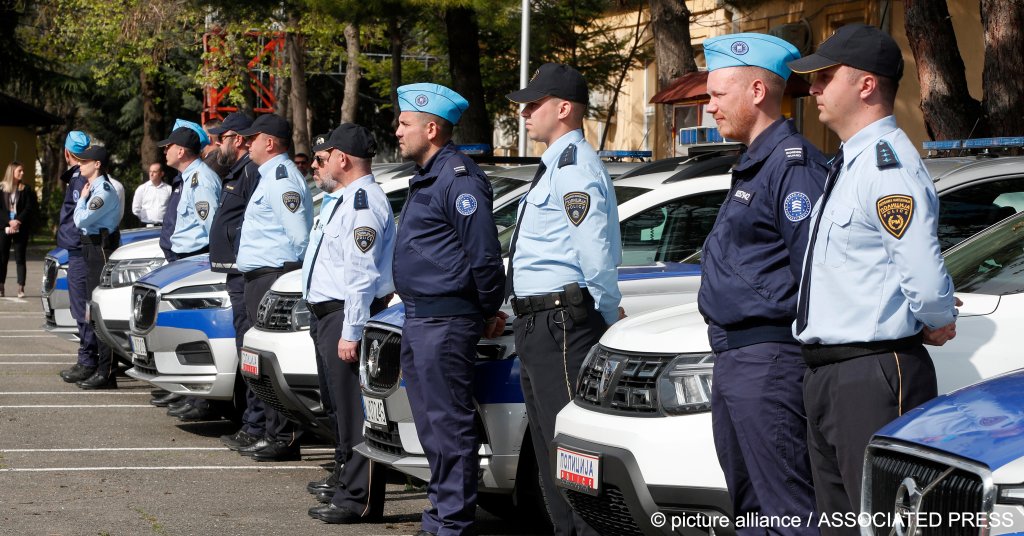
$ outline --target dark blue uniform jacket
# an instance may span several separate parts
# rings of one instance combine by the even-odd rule
[[[212,271],[226,273],[240,273],[235,266],[242,224],[247,205],[260,180],[259,168],[247,155],[236,162],[228,171],[224,178],[220,205],[214,216],[210,237],[210,258]]]
[[[164,254],[165,258],[170,262],[176,260],[178,256],[171,250],[171,238],[175,229],[177,217],[177,206],[180,200],[183,186],[183,178],[180,172],[171,180],[172,191],[167,204],[164,217],[162,224],[159,245]]]
[[[407,316],[414,317],[483,315],[488,318],[495,314],[503,301],[505,275],[492,210],[492,189],[486,176],[471,159],[456,151],[454,144],[448,143],[411,179],[409,195],[400,217],[394,260],[394,278],[397,292],[404,302]]]
[[[78,199],[84,186],[88,181],[78,173],[80,166],[72,166],[61,175],[61,179],[66,185],[65,196],[61,206],[59,225],[57,233],[57,247],[68,250],[69,254],[80,254],[81,246],[80,233],[73,220],[74,213]]]

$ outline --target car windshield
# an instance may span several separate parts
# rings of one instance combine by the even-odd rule
[[[515,189],[528,183],[524,180],[494,175],[488,175],[492,186],[493,195],[492,198],[496,200]]]
[[[945,258],[945,264],[953,280],[955,291],[990,295],[1000,295],[1015,294],[1024,291],[1024,215],[1006,220],[948,252]]]

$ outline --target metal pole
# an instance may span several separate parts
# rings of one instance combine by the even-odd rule
[[[521,55],[520,78],[520,88],[526,87],[529,81],[529,69],[530,7],[529,0],[522,0],[521,37]],[[525,118],[520,115],[519,120],[519,146],[518,148],[519,156],[523,157],[528,156],[528,141],[526,130]],[[519,106],[521,111],[524,106]]]

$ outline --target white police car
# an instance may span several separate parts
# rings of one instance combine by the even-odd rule
[[[131,362],[131,351],[128,334],[130,327],[132,284],[146,274],[166,264],[163,252],[159,245],[159,237],[124,245],[113,252],[103,269],[99,286],[93,290],[90,312],[95,328],[96,335],[106,344],[112,348],[116,355],[126,361]]]

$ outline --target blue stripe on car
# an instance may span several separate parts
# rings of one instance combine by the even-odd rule
[[[232,311],[229,307],[219,309],[202,309],[159,312],[156,323],[157,327],[187,329],[203,332],[209,339],[218,339],[229,338],[234,339],[235,334]]]

